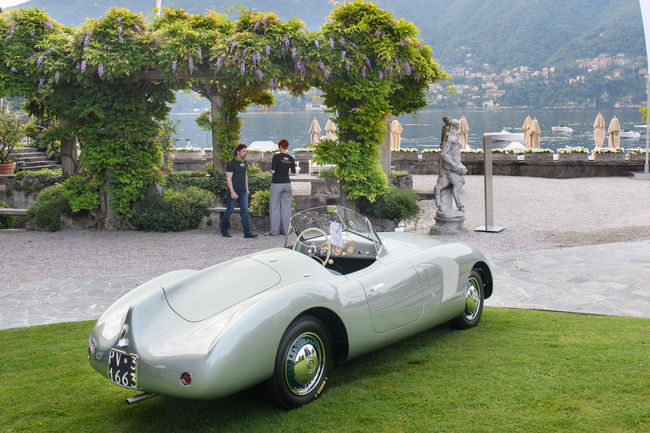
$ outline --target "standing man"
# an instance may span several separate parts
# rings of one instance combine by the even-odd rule
[[[241,216],[241,220],[245,238],[256,238],[256,234],[251,233],[248,216],[249,190],[248,185],[247,168],[248,164],[245,158],[247,154],[247,145],[239,143],[233,152],[233,159],[226,164],[226,180],[229,192],[229,196],[226,210],[221,221],[221,234],[225,237],[231,237],[229,232],[230,224],[230,218],[235,208],[236,202],[239,202]]]

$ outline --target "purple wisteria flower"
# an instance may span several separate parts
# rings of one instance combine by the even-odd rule
[[[135,28],[138,32],[139,31],[141,30],[140,26],[137,24],[136,23]]]
[[[375,36],[378,37],[382,36],[381,35],[381,31],[382,30],[378,29],[375,32]]]
[[[98,71],[98,75],[100,78],[102,77],[104,73],[104,69],[103,64],[100,64],[98,67],[97,73]]]
[[[123,30],[123,28],[120,24],[120,26],[118,26],[118,33],[119,33],[121,34]]]
[[[319,61],[319,67],[323,70],[325,70],[325,66],[323,62],[321,61]]]
[[[268,44],[265,48],[265,53],[267,57],[270,56],[270,50],[271,50],[269,45]]]
[[[233,42],[231,45],[231,50],[237,47],[238,43],[237,42]]]
[[[288,36],[285,36],[284,43],[285,48],[289,49],[290,43]]]
[[[361,74],[364,79],[366,78],[366,68],[364,67],[362,67]]]
[[[350,42],[350,45],[354,48],[355,48],[356,50],[357,46],[354,42]]]
[[[326,67],[325,71],[325,75],[327,79],[329,79],[331,72],[330,68],[328,67]]]
[[[200,46],[197,51],[197,55],[199,60],[202,60],[203,59],[202,55],[202,51]]]
[[[120,25],[122,24],[122,20],[121,17],[118,16],[116,19],[116,22]]]
[[[350,64],[349,61],[346,61],[345,67],[347,72],[349,72],[350,68]]]
[[[173,60],[172,65],[172,71],[175,72],[176,72],[177,66],[177,60]]]
[[[420,81],[422,77],[420,73],[417,73],[416,76],[416,80],[419,81]]]
[[[242,56],[246,56],[247,52],[248,52],[248,48],[245,48],[242,53]]]
[[[36,61],[38,69],[41,70],[42,68],[43,55],[42,55],[37,58],[37,63]]]
[[[33,30],[34,29],[30,30],[30,35],[33,36],[35,35],[35,31]]]
[[[82,44],[84,40],[84,36],[82,35],[80,35],[77,41],[78,41],[79,44]]]
[[[122,35],[119,35],[118,38],[120,41],[121,42],[123,43],[124,41],[124,39]]]
[[[297,62],[296,62],[294,66],[296,71],[297,71],[302,75],[306,72],[306,68],[303,62],[299,61]]]
[[[261,23],[259,22],[261,21],[259,21],[255,23],[254,29],[257,30],[259,27]]]
[[[342,51],[341,52],[341,58],[344,59],[345,59],[346,55],[346,51],[344,50]]]
[[[43,87],[44,83],[44,78],[40,78],[38,86],[39,90],[40,89]]]
[[[161,38],[157,38],[155,41],[155,47],[157,48],[159,47],[161,42]]]
[[[240,65],[240,71],[242,75],[244,75],[246,71],[246,66],[244,62],[243,61]]]
[[[236,61],[242,57],[240,56],[242,55],[238,54],[233,58],[233,61]]]
[[[261,70],[260,69],[256,69],[255,72],[256,77],[257,75],[258,80],[260,80],[261,81],[263,77],[263,74]]]
[[[333,50],[334,46],[334,40],[332,36],[330,34],[329,40],[329,44],[331,49],[332,48]]]
[[[403,48],[404,44],[404,40],[400,38],[400,44]]]
[[[60,78],[60,74],[58,70],[55,74],[55,83],[58,83]]]
[[[261,62],[261,53],[259,52],[257,52],[253,54],[252,59],[255,65]]]
[[[296,57],[297,52],[295,47],[293,47],[291,51],[292,53],[292,58],[295,59]]]
[[[186,40],[187,39],[187,35],[185,34],[183,34],[183,39]]]
[[[410,38],[407,38],[406,41],[407,46],[410,47],[411,47],[411,43]]]
[[[366,55],[364,60],[368,67],[371,68],[371,62],[370,60]]]
[[[262,21],[265,25],[267,21],[267,16],[264,16],[262,20]]]
[[[341,36],[339,40],[341,44],[345,46],[346,44],[346,42],[343,36]]]
[[[10,69],[13,73],[14,71],[15,73],[16,69],[15,67],[11,67]]]
[[[80,68],[82,73],[85,72],[87,65],[87,61],[85,60],[84,59],[81,63]]]
[[[52,26],[51,22],[47,21],[45,24],[46,28],[50,30],[53,30],[53,24]]]
[[[379,70],[378,73],[379,78],[382,79],[383,79],[383,74],[381,70]]]
[[[13,23],[12,24],[10,28],[10,33],[14,33],[14,32],[16,28],[16,24],[15,22]]]
[[[87,47],[91,39],[91,35],[90,32],[87,32],[84,41],[84,47]]]
[[[158,193],[161,194],[162,194],[162,186],[157,182],[155,182],[155,186]]]
[[[188,66],[191,74],[193,72],[194,66],[193,58],[190,56],[188,60]]]
[[[318,40],[314,40],[314,42],[316,49],[319,49],[319,42]]]
[[[386,34],[385,31],[382,31],[382,38],[386,38]]]
[[[417,47],[418,51],[422,51],[423,47],[422,43],[420,42],[419,42]]]
[[[217,68],[217,70],[221,68],[223,60],[223,56],[219,56],[217,60],[216,66]]]
[[[229,38],[225,41],[227,46],[228,45],[229,45],[233,38],[232,36],[231,38]]]
[[[406,71],[408,76],[409,75],[410,75],[412,71],[411,66],[409,62],[406,62],[405,65]]]

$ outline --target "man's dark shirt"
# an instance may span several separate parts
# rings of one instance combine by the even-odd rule
[[[230,172],[233,173],[232,178],[232,183],[234,191],[246,191],[246,183],[247,161],[240,162],[235,159],[233,159],[227,163],[226,168],[226,172]]]

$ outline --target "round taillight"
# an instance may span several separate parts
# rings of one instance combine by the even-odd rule
[[[190,385],[192,381],[192,377],[191,373],[187,372],[185,372],[181,374],[180,379],[180,383],[185,386],[186,386]]]

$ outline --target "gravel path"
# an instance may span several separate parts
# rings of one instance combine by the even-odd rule
[[[526,250],[632,241],[650,239],[650,182],[626,178],[547,179],[523,177],[495,176],[494,181],[494,223],[507,229],[500,233],[480,233],[472,230],[484,223],[483,176],[467,176],[463,194],[466,210],[466,232],[456,236],[440,236],[443,241],[465,241],[475,244],[488,256],[508,251]],[[284,237],[262,237],[244,240],[241,233],[233,232],[234,238],[224,239],[215,230],[197,230],[178,233],[112,232],[81,230],[68,230],[54,233],[17,230],[1,230],[0,235],[1,250],[0,271],[4,278],[0,287],[11,287],[17,283],[51,278],[70,279],[111,277],[116,278],[137,275],[154,275],[171,270],[185,268],[198,269],[247,253],[284,244]],[[435,207],[431,200],[420,201],[423,210],[418,219],[408,223],[407,230],[427,233],[434,222]],[[414,176],[414,190],[432,191],[436,176]]]

